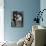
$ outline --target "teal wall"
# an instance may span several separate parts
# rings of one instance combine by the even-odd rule
[[[31,32],[32,25],[32,21],[35,16],[36,18],[36,16],[35,12],[39,10],[37,9],[40,9],[40,0],[4,0],[5,3],[4,4],[5,7],[4,12],[4,29],[5,33],[4,31],[5,38],[4,36],[5,40],[10,41],[17,41],[21,38],[25,36],[30,30]],[[24,13],[24,27],[20,28],[14,27],[13,29],[11,26],[11,17],[12,13],[14,10],[21,11],[25,12]]]

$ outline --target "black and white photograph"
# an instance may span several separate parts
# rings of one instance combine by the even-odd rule
[[[13,14],[11,20],[11,27],[23,27],[23,12],[21,11],[22,12],[14,11],[13,10]]]

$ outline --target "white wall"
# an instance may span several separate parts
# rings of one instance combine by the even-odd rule
[[[3,9],[4,4],[4,0],[0,0],[0,42],[4,41],[4,7]]]
[[[40,7],[41,11],[44,9],[46,9],[46,0],[40,0]],[[41,25],[46,26],[46,11],[44,11],[43,14],[43,19],[44,21],[40,23]]]

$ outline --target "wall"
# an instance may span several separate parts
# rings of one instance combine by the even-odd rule
[[[5,0],[0,0],[0,42],[4,41],[4,7],[3,9],[4,4],[3,1]]]
[[[41,0],[40,3],[40,7],[41,11],[44,9],[46,9],[46,0]],[[46,19],[45,21],[46,17],[46,11],[44,11],[43,14],[43,16],[42,16],[44,20],[43,19],[43,23],[41,20],[41,25],[46,27]]]
[[[39,11],[40,7],[40,0],[4,0],[4,6],[5,4],[4,11],[4,30],[5,40],[10,41],[17,41],[21,38],[25,36],[30,30],[31,32],[32,25],[32,21],[35,16],[36,18],[36,16],[35,12]],[[20,28],[14,27],[13,29],[11,26],[11,17],[12,13],[14,10],[23,11],[24,13],[24,27]]]

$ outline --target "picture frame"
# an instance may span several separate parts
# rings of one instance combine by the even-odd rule
[[[23,27],[23,12],[21,11],[13,11],[13,13],[11,21],[11,27]]]

